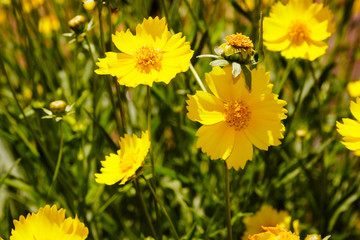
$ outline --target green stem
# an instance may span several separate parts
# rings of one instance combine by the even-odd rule
[[[154,238],[158,238],[156,236],[156,233],[152,223],[152,221],[146,206],[142,192],[141,186],[140,185],[138,179],[135,179],[134,183],[136,191],[140,200],[143,210],[145,214],[145,217],[147,221],[151,231]]]
[[[160,0],[160,2],[162,6],[166,20],[169,25],[169,15],[167,6],[165,5],[165,1],[164,0]]]
[[[110,100],[112,105],[116,121],[117,127],[119,134],[121,134],[121,125],[122,127],[121,120],[118,116],[117,114],[115,102],[112,90],[111,76],[107,76],[107,83]],[[102,9],[102,5],[100,4],[98,4],[98,9],[99,13],[98,15],[99,19],[100,31],[101,47],[102,51],[102,56],[104,56],[106,51],[106,49],[104,39],[104,31],[102,21],[102,15],[101,11]]]
[[[293,59],[289,61],[284,72],[280,82],[279,84],[274,92],[277,94],[279,94],[282,89],[284,84],[290,73],[293,68],[294,64],[295,66],[296,59]]]
[[[231,213],[230,196],[230,185],[229,176],[229,172],[226,161],[224,161],[225,179],[226,198],[226,215],[227,223],[228,239],[231,240],[232,240],[232,232],[231,217]]]
[[[152,142],[151,139],[152,139],[151,128],[151,111],[152,107],[151,102],[151,95],[150,86],[147,86],[147,92],[148,110],[148,114],[147,118],[148,128],[149,139],[150,143]],[[155,166],[153,152],[152,144],[150,144],[150,148],[149,153],[150,151],[150,157],[152,169],[152,183],[153,187],[155,190],[156,192],[156,181]],[[160,217],[157,204],[155,204],[155,210],[157,218],[157,223],[159,230],[158,230],[160,237],[161,235],[161,228]]]
[[[200,87],[204,92],[208,92],[207,91],[201,80],[196,71],[193,65],[190,63],[189,68],[190,66],[190,69],[194,76],[200,86]]]
[[[174,225],[172,221],[167,212],[167,211],[163,205],[159,197],[156,193],[152,186],[151,185],[143,175],[142,176],[142,177],[145,181],[153,195],[155,199],[160,206],[160,207],[162,210],[170,225],[171,229],[173,232],[175,239],[180,240],[179,236],[178,235]]]
[[[48,191],[48,196],[49,196],[57,178],[59,171],[61,163],[63,150],[63,134],[62,121],[59,122],[60,134],[60,143],[58,157],[56,166],[54,175],[52,181],[52,183]]]

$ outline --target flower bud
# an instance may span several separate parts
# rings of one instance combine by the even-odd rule
[[[238,34],[234,34],[230,35],[225,38],[226,42],[222,44],[214,50],[214,51],[224,57],[224,59],[225,59],[232,62],[237,62],[241,64],[246,64],[250,63],[251,58],[253,55],[255,51],[253,49],[254,45],[250,38],[240,33],[236,33]]]
[[[307,132],[305,129],[299,129],[296,131],[296,135],[301,138],[306,136]]]
[[[321,240],[321,235],[317,234],[312,234],[310,235],[306,235],[308,236],[304,239],[307,240]]]
[[[86,19],[85,17],[81,15],[77,15],[68,22],[69,27],[74,31],[77,33],[81,33],[84,29],[86,21]]]
[[[83,0],[83,5],[86,10],[89,11],[93,10],[95,8],[96,4],[94,0]]]
[[[61,100],[57,100],[50,103],[50,109],[53,111],[59,112],[63,112],[65,109],[67,105],[65,101]]]

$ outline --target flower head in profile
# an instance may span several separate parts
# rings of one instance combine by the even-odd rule
[[[149,150],[150,144],[148,132],[142,132],[142,136],[139,138],[135,135],[131,136],[126,133],[124,137],[120,139],[120,150],[118,150],[117,154],[110,154],[110,156],[106,156],[106,160],[101,162],[102,168],[100,169],[101,173],[94,174],[96,178],[95,180],[96,182],[105,184],[110,185],[114,184],[120,181],[119,185],[120,184],[125,184],[128,180],[132,178],[136,175],[136,171],[144,164],[146,156]]]
[[[248,240],[300,240],[300,237],[296,234],[292,233],[292,232],[282,228],[282,227],[278,225],[274,227],[262,227],[264,230],[264,232],[263,232],[248,236]]]
[[[22,240],[26,239],[31,240],[45,240],[49,239],[54,240],[83,240],[87,238],[88,234],[88,230],[85,226],[76,216],[75,219],[69,217],[65,219],[65,210],[61,209],[57,210],[57,208],[54,204],[51,208],[48,204],[44,208],[39,209],[38,213],[29,213],[26,217],[20,216],[19,220],[14,220],[14,228],[11,232],[10,240]]]
[[[356,98],[356,97],[360,97],[360,80],[357,81],[349,82],[347,86],[347,90],[350,96]]]
[[[343,123],[338,122],[336,123],[337,129],[338,132],[344,137],[342,142],[345,146],[347,148],[350,150],[354,151],[355,155],[360,156],[360,98],[357,98],[355,103],[353,100],[350,104],[350,110],[352,114],[356,119],[357,120],[355,120],[348,118],[344,118],[342,119]]]
[[[264,40],[264,45],[271,51],[280,51],[282,56],[289,59],[294,58],[302,58],[312,61],[325,53],[328,46],[324,41],[335,31],[335,25],[332,21],[333,15],[329,9],[321,3],[315,3],[311,0],[289,0],[288,5],[283,5],[280,1],[272,6],[270,16],[264,18],[264,30],[263,34]]]
[[[243,236],[243,240],[249,239],[248,238],[248,236],[251,235],[259,233],[264,231],[262,227],[263,226],[274,227],[279,226],[284,229],[289,229],[290,225],[291,219],[290,215],[285,211],[278,211],[272,207],[268,205],[263,205],[254,215],[245,217],[243,221],[245,225],[246,229],[246,230]]]
[[[185,41],[185,37],[182,37],[182,33],[178,33],[174,35],[170,33],[165,22],[165,18],[160,19],[157,17],[153,18],[144,19],[143,23],[136,26],[136,35],[133,35],[130,30],[118,32],[112,38],[114,45],[123,53],[107,52],[105,58],[100,58],[97,64],[98,68],[95,72],[102,75],[109,75],[117,77],[119,84],[131,87],[135,87],[140,84],[152,86],[153,82],[163,82],[167,84],[174,78],[177,73],[188,71],[190,60],[193,54],[189,43]]]
[[[250,91],[246,85],[244,75],[240,74],[235,78],[233,78],[231,65],[223,68],[216,67],[208,74],[206,74],[206,80],[209,87],[213,94],[208,93],[201,91],[197,91],[195,95],[188,95],[187,105],[189,119],[199,122],[204,125],[200,127],[196,134],[198,138],[196,146],[209,155],[213,159],[221,159],[225,160],[229,169],[232,167],[237,170],[239,167],[243,168],[248,160],[252,160],[253,150],[253,145],[263,150],[267,150],[270,145],[280,145],[280,141],[283,137],[282,133],[285,129],[281,120],[286,118],[287,110],[282,107],[286,105],[286,102],[278,99],[278,95],[272,94],[272,89],[273,85],[269,83],[270,78],[270,74],[263,69],[258,70],[254,69],[251,71],[252,81],[252,90]]]

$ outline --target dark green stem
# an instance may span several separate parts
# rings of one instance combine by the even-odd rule
[[[141,187],[139,183],[138,179],[135,179],[134,183],[136,191],[140,200],[143,210],[145,214],[145,217],[147,221],[153,236],[153,237],[157,238],[156,235],[155,229],[154,229],[151,218],[147,209],[144,199]]]
[[[296,59],[293,59],[289,61],[284,72],[280,82],[279,84],[274,92],[275,94],[279,94],[281,91],[285,82],[294,66],[296,61]]]
[[[57,178],[61,164],[63,149],[63,136],[62,119],[59,123],[60,133],[60,143],[58,157],[56,166],[54,175],[52,181],[52,183],[48,191],[48,196],[49,196]]]
[[[172,221],[167,212],[167,211],[163,205],[159,197],[156,193],[152,186],[151,185],[146,179],[143,175],[142,178],[144,179],[153,195],[155,199],[160,206],[160,207],[162,210],[170,225],[170,227],[173,232],[175,239],[179,240],[180,239],[178,235],[174,225]]]
[[[226,161],[224,161],[225,180],[226,200],[226,215],[227,223],[228,239],[231,240],[232,240],[232,232],[231,217],[231,213],[230,196],[230,187],[229,172]]]

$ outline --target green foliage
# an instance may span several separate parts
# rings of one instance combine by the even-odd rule
[[[168,27],[174,32],[183,32],[195,53],[192,62],[201,78],[211,70],[210,59],[194,57],[201,54],[213,54],[213,49],[224,41],[225,36],[239,31],[250,35],[256,46],[259,26],[259,3],[253,12],[245,11],[236,1],[144,0],[129,1],[121,0],[100,2],[93,11],[86,12],[79,1],[51,1],[26,14],[17,0],[7,6],[0,6],[6,11],[7,22],[0,25],[0,55],[2,68],[0,78],[0,180],[0,235],[5,239],[9,239],[14,220],[50,203],[65,209],[67,216],[78,216],[89,229],[89,239],[140,239],[151,236],[151,230],[145,218],[134,184],[107,186],[95,182],[94,173],[100,172],[100,161],[118,150],[118,140],[125,132],[138,134],[147,128],[147,87],[128,88],[118,85],[115,79],[95,74],[95,60],[103,55],[102,40],[107,51],[112,50],[111,35],[116,30],[129,28],[134,32],[136,25],[149,16],[167,16]],[[232,223],[234,239],[240,239],[245,229],[242,219],[256,212],[263,203],[289,212],[293,220],[300,219],[302,240],[307,234],[319,233],[323,236],[331,235],[331,240],[360,239],[360,190],[359,159],[342,145],[334,124],[343,117],[350,117],[349,105],[350,99],[346,92],[347,83],[354,78],[360,57],[357,39],[347,35],[351,31],[360,30],[348,10],[349,1],[342,5],[336,1],[328,1],[337,22],[337,31],[331,38],[327,54],[312,62],[301,60],[286,60],[277,53],[265,51],[264,61],[260,65],[270,72],[275,91],[287,102],[288,118],[283,121],[286,129],[281,145],[265,151],[255,149],[253,160],[247,163],[244,170],[230,171]],[[152,108],[151,113],[152,142],[158,195],[167,211],[181,239],[226,239],[225,180],[223,160],[210,161],[208,157],[195,147],[198,124],[188,120],[186,106],[187,94],[194,94],[199,87],[189,71],[177,75],[169,85],[155,83],[151,89]],[[62,159],[58,175],[50,193],[61,143],[60,123],[52,119],[44,119],[50,102],[61,99],[73,106],[74,113],[61,117],[63,136]],[[156,218],[154,202],[150,189],[140,177],[139,183],[156,232],[163,235],[163,239],[173,238],[170,225],[160,208],[160,219]],[[71,32],[66,23],[77,14],[82,14],[95,24],[83,38],[70,38],[62,34]],[[38,31],[38,22],[43,14],[54,13],[62,26],[50,36],[45,36]],[[151,182],[150,158],[144,168],[144,177]],[[307,131],[303,137],[295,133],[299,130]]]

